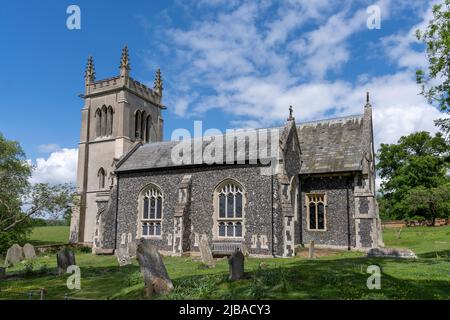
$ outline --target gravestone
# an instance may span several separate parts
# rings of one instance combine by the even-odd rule
[[[208,241],[205,239],[203,238],[200,240],[199,247],[201,255],[202,261],[206,266],[210,267],[214,267],[215,265],[211,250],[209,246]]]
[[[5,260],[5,267],[8,267],[14,265],[14,264],[23,260],[23,252],[22,247],[17,244],[13,244],[7,251],[6,257]]]
[[[161,256],[155,246],[151,244],[150,239],[141,239],[137,247],[137,257],[140,267],[141,274],[143,275],[145,286],[145,295],[148,297],[154,294],[166,294],[173,290],[173,285],[171,280],[169,277]]]
[[[132,241],[128,243],[128,253],[130,257],[134,257],[136,256],[137,246],[135,241]]]
[[[229,279],[231,281],[235,281],[240,279],[243,278],[244,274],[244,256],[239,248],[236,248],[235,250],[229,258],[228,260],[229,266],[229,274],[230,272]]]
[[[131,258],[128,251],[128,248],[122,245],[116,250],[116,255],[119,265],[122,266],[130,265],[131,263]]]
[[[310,241],[309,250],[309,254],[308,258],[310,259],[314,259],[315,258],[315,254],[314,241]]]
[[[0,279],[2,279],[6,278],[6,269],[2,267],[0,267]]]
[[[36,258],[36,255],[34,246],[28,243],[26,244],[25,244],[23,248],[24,258],[27,260],[32,260]]]
[[[247,245],[243,244],[242,247],[242,253],[243,253],[245,257],[249,257],[250,254],[248,249]]]
[[[74,252],[66,247],[65,248],[58,252],[57,253],[57,259],[58,275],[62,275],[66,273],[68,267],[72,265],[76,265]]]
[[[413,251],[409,249],[399,248],[373,248],[368,251],[367,256],[370,257],[376,257],[395,258],[417,259],[416,255]]]

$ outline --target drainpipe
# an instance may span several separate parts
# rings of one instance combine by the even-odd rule
[[[275,257],[274,238],[274,210],[273,206],[274,204],[273,197],[274,199],[273,190],[274,192],[273,185],[274,181],[273,177],[273,173],[271,176],[271,231],[272,237],[271,235],[272,249],[272,256]]]
[[[347,178],[346,181],[346,191],[347,209],[347,236],[348,246],[348,250],[351,250],[351,236],[350,217],[350,211],[349,192],[350,192],[349,189],[351,185],[351,181],[350,178]]]
[[[117,191],[116,200],[116,209],[115,224],[115,228],[114,245],[114,250],[118,249],[117,248],[117,239],[118,221],[118,217],[119,199],[119,181],[120,181],[119,177],[119,173],[117,173],[117,188],[116,193]]]

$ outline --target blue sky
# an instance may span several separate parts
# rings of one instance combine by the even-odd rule
[[[130,51],[132,77],[151,86],[156,68],[161,67],[164,80],[164,102],[168,108],[164,113],[166,140],[175,128],[193,129],[193,120],[203,120],[203,128],[262,127],[282,124],[287,115],[289,103],[294,105],[297,122],[362,113],[366,89],[370,91],[374,111],[376,144],[394,142],[402,135],[418,130],[434,131],[433,120],[441,115],[437,109],[429,105],[419,94],[414,79],[415,70],[426,65],[423,46],[414,39],[414,29],[424,27],[430,16],[431,1],[382,0],[378,1],[248,1],[222,0],[187,2],[177,1],[47,1],[43,2],[18,0],[4,5],[0,13],[0,35],[4,42],[0,54],[0,84],[2,88],[0,130],[7,138],[20,141],[31,161],[37,165],[34,180],[56,182],[73,181],[76,162],[76,150],[79,137],[81,99],[77,97],[83,90],[83,77],[87,56],[93,54],[97,79],[117,75],[122,45],[127,44]],[[81,8],[81,30],[66,29],[67,8],[72,3]],[[376,4],[381,10],[381,29],[368,29],[366,23],[368,16],[366,8]]]

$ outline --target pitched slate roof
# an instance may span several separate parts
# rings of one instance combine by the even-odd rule
[[[361,149],[361,143],[363,128],[363,115],[353,116],[302,123],[297,125],[298,134],[302,151],[302,164],[301,173],[306,174],[332,172],[353,171],[361,169],[361,161],[363,153]]]
[[[300,142],[303,162],[301,172],[303,174],[326,173],[361,170],[360,163],[362,156],[361,146],[363,115],[301,123],[296,126]],[[167,141],[145,144],[132,151],[119,162],[116,171],[120,172],[134,170],[164,168],[184,166],[173,162],[171,157],[172,149],[180,142],[176,141]],[[269,161],[270,152],[259,152],[248,147],[248,142],[246,140],[245,159],[257,159],[261,161]],[[237,130],[235,135],[238,139],[246,135],[245,130]],[[202,142],[203,151],[214,140]],[[283,127],[267,128],[267,130],[280,130],[280,135]],[[237,159],[237,144],[234,146],[234,159]],[[225,144],[226,135],[211,137],[213,138],[222,137]],[[193,149],[195,139],[191,139],[191,145]],[[270,142],[267,149],[270,150]],[[226,155],[224,151],[224,160]]]

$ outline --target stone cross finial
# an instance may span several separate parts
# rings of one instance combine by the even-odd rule
[[[127,48],[126,44],[122,50],[122,53],[120,65],[120,75],[123,76],[128,76],[131,68],[130,67],[130,62],[128,50],[128,46]]]
[[[295,119],[293,115],[293,107],[291,104],[289,107],[289,116],[287,120],[290,121],[294,120]]]
[[[162,96],[163,87],[163,83],[161,75],[161,72],[159,68],[158,68],[156,72],[154,83],[154,89],[156,93],[160,96]]]
[[[94,57],[90,56],[88,58],[84,79],[85,77],[85,83],[88,84],[89,84],[95,81],[95,70],[94,65],[93,58]]]

